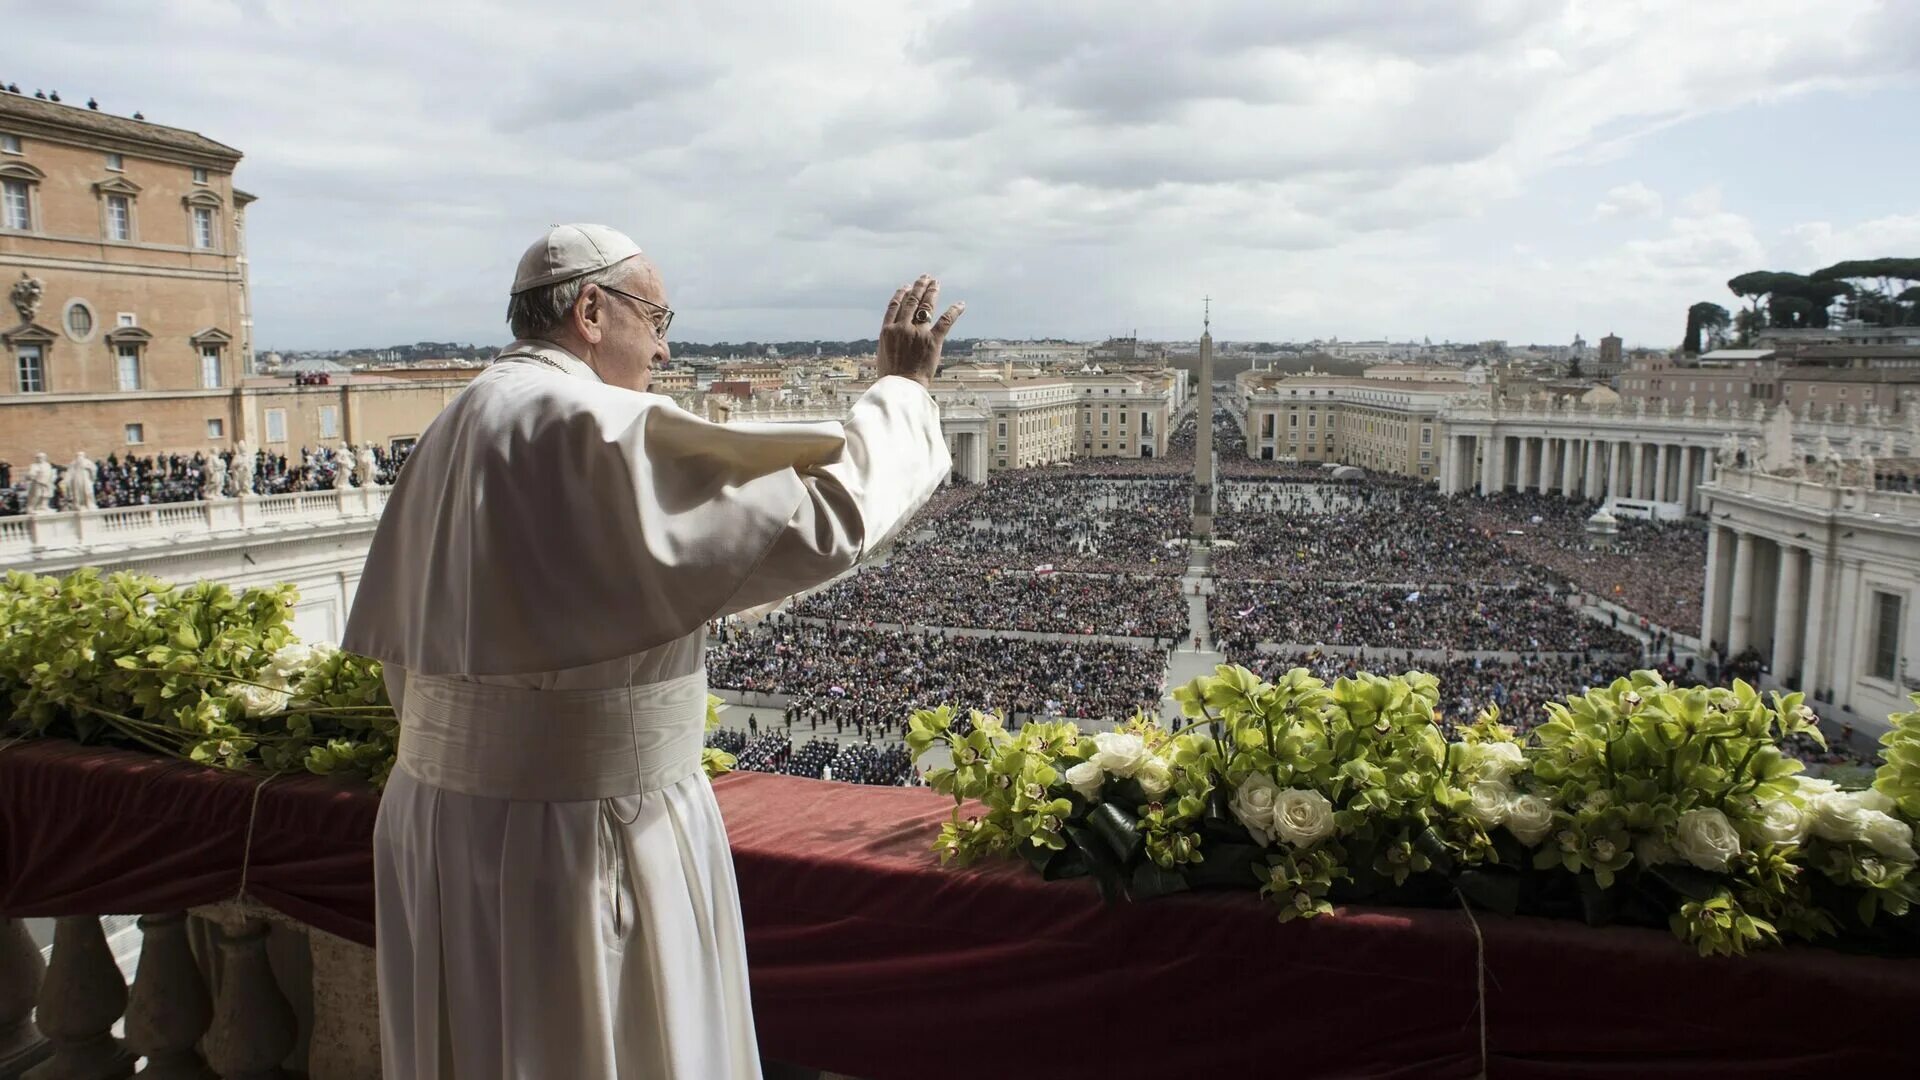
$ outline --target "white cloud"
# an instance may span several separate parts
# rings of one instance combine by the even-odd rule
[[[1599,218],[1624,217],[1631,218],[1659,218],[1663,211],[1663,199],[1659,193],[1637,180],[1628,184],[1617,186],[1609,190],[1606,196],[1595,208],[1595,216]]]
[[[1221,322],[1242,337],[1384,332],[1570,338],[1576,303],[1612,303],[1624,334],[1660,335],[1695,283],[1748,270],[1763,227],[1713,205],[1685,201],[1663,233],[1569,258],[1573,238],[1529,235],[1525,265],[1508,254],[1523,228],[1500,218],[1513,196],[1563,184],[1571,207],[1594,204],[1582,169],[1634,152],[1638,134],[1756,101],[1915,76],[1920,6],[1899,0],[1832,0],[1814,20],[1797,0],[1487,0],[1356,5],[1339,0],[1146,0],[1132,5],[945,0],[910,7],[854,0],[790,6],[739,0],[626,8],[599,0],[434,5],[363,1],[257,6],[208,1],[130,10],[107,4],[36,5],[6,17],[34,45],[7,74],[195,129],[247,152],[237,181],[262,198],[248,213],[260,342],[280,346],[503,337],[501,292],[520,248],[553,220],[603,220],[629,229],[662,263],[682,333],[695,340],[862,335],[897,281],[930,269],[970,305],[962,334],[1190,334],[1199,293],[1224,297]],[[1661,196],[1639,181],[1612,188],[1593,213],[1607,224],[1660,217]],[[1475,252],[1437,239],[1464,222],[1498,237]],[[1781,245],[1841,246],[1809,234]]]

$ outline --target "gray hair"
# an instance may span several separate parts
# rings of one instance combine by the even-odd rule
[[[620,280],[633,269],[626,260],[609,267],[548,285],[532,288],[511,296],[507,311],[507,319],[514,339],[547,338],[564,326],[587,284],[612,284]]]

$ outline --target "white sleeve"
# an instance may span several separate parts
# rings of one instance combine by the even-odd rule
[[[825,582],[858,563],[868,552],[884,544],[932,496],[952,468],[935,403],[924,387],[910,379],[890,376],[878,379],[854,406],[844,426],[845,448],[834,460],[798,469],[805,492],[795,513],[719,615],[775,601]]]

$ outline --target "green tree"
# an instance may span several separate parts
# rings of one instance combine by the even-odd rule
[[[1916,282],[1920,282],[1920,258],[1888,257],[1865,260],[1846,260],[1813,272],[1809,277],[1811,282],[1846,286],[1848,299],[1848,315],[1873,325],[1895,326],[1920,324],[1920,305],[1915,298]]]
[[[1694,304],[1688,309],[1686,333],[1683,345],[1683,351],[1689,355],[1697,355],[1703,350],[1704,340],[1710,331],[1724,329],[1731,324],[1731,316],[1723,306],[1711,302],[1703,301]]]
[[[1842,280],[1833,279],[1815,280],[1807,276],[1789,272],[1753,271],[1728,280],[1729,290],[1748,300],[1752,311],[1765,320],[1754,328],[1819,328],[1829,326],[1829,312],[1834,301],[1853,292],[1852,287]]]

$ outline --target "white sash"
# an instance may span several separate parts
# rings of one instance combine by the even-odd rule
[[[706,672],[701,670],[663,682],[595,690],[540,690],[489,686],[451,678],[414,675],[404,690],[397,765],[421,782],[464,794],[509,800],[554,802],[600,800],[665,789],[699,770],[706,712]]]

